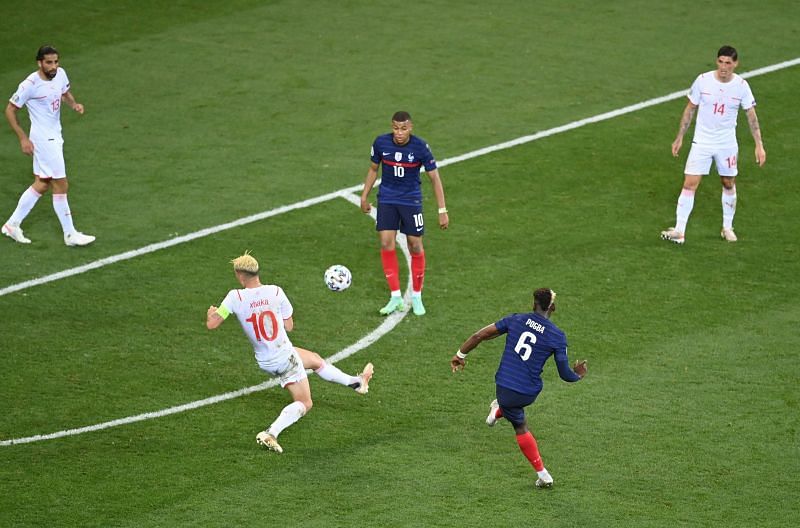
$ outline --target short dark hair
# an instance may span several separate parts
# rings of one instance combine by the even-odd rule
[[[738,55],[737,50],[733,47],[728,45],[724,45],[718,50],[717,57],[724,56],[729,57],[736,62],[738,59]]]
[[[544,310],[548,310],[553,302],[555,298],[555,292],[548,288],[541,288],[534,291],[534,305],[538,304],[539,307]]]
[[[411,121],[411,117],[409,113],[405,111],[396,111],[392,117],[392,121],[396,122],[400,122]]]
[[[54,55],[59,55],[57,49],[50,45],[44,45],[39,48],[37,52],[36,59],[38,61],[44,60],[45,55],[56,54]]]

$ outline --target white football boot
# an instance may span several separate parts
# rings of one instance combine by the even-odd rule
[[[552,477],[545,468],[542,472],[538,472],[539,478],[537,478],[535,485],[538,488],[552,488],[554,482]]]
[[[31,240],[25,237],[19,223],[13,223],[9,222],[2,226],[2,233],[19,243],[26,244],[30,244]]]
[[[721,238],[729,242],[736,242],[738,239],[732,228],[723,228],[721,231]]]
[[[486,419],[486,423],[489,427],[493,427],[497,422],[496,412],[499,408],[499,405],[497,399],[494,399],[490,405],[490,411]]]
[[[96,240],[96,237],[91,235],[87,235],[77,231],[70,234],[64,234],[64,241],[67,246],[86,246],[90,244]]]
[[[356,392],[363,395],[367,393],[369,388],[369,383],[373,375],[374,369],[372,363],[367,363],[362,371],[359,375],[360,381],[359,387],[355,389]]]
[[[266,431],[263,431],[257,434],[256,440],[258,444],[263,446],[279,454],[283,452],[282,448],[275,437],[271,434]]]
[[[661,237],[663,240],[667,240],[680,245],[684,244],[685,240],[684,234],[677,230],[673,227],[666,229],[668,230],[661,231]]]

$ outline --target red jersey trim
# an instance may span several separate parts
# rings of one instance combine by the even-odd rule
[[[408,168],[415,168],[420,166],[423,164],[420,162],[411,163],[397,162],[388,160],[384,159],[385,160],[382,160],[384,164],[391,166],[400,166]]]

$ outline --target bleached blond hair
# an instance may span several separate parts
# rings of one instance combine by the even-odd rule
[[[255,275],[259,274],[259,262],[251,255],[248,249],[244,254],[232,260],[234,271],[240,271]]]

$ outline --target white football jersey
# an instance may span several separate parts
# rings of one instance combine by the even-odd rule
[[[230,312],[235,314],[243,329],[253,346],[256,360],[261,368],[266,369],[273,368],[285,360],[294,350],[284,326],[284,321],[293,315],[293,307],[282,289],[275,285],[263,285],[256,288],[248,288],[231,290],[220,305]]]
[[[61,127],[60,116],[61,98],[63,94],[69,91],[70,85],[67,75],[63,69],[59,67],[55,77],[48,81],[41,79],[38,72],[34,72],[21,82],[17,90],[10,98],[10,102],[18,108],[27,107],[31,124],[29,136],[32,141],[56,139],[61,140]]]
[[[725,83],[719,82],[714,75],[716,71],[711,71],[700,75],[692,85],[688,97],[692,103],[699,106],[697,116],[694,138],[694,142],[701,145],[706,145],[735,148],[737,144],[735,132],[739,107],[746,111],[755,106],[756,102],[748,83],[738,75],[734,74],[729,82]]]

